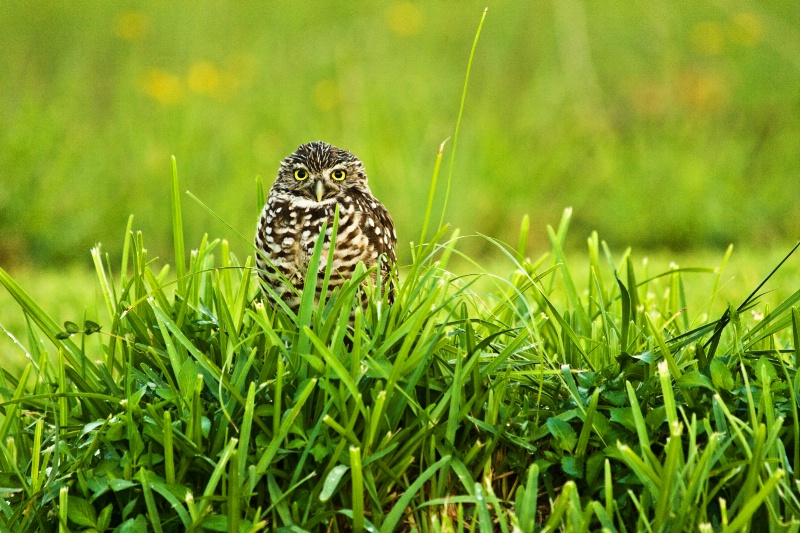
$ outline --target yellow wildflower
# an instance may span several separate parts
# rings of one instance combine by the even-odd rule
[[[730,32],[731,40],[739,44],[746,46],[752,46],[757,44],[761,41],[764,30],[764,26],[761,18],[756,14],[749,12],[741,12],[733,16]]]
[[[387,24],[391,32],[401,36],[409,36],[417,34],[420,30],[422,25],[422,13],[418,6],[411,2],[405,1],[395,3],[387,9],[385,16]]]
[[[188,87],[193,91],[198,93],[215,94],[218,90],[220,86],[220,73],[214,64],[208,61],[201,61],[192,65],[189,71],[187,81]]]
[[[129,41],[138,41],[144,38],[147,33],[149,26],[149,20],[146,14],[139,11],[125,11],[116,16],[113,23],[115,34],[120,38]]]
[[[173,105],[179,103],[184,97],[184,89],[180,78],[166,71],[156,68],[152,68],[144,75],[141,85],[143,92],[152,99],[163,105]]]

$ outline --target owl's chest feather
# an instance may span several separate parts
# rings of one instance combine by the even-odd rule
[[[272,227],[270,238],[274,242],[269,248],[273,261],[280,263],[288,263],[302,271],[306,270],[314,251],[315,246],[325,225],[325,233],[322,243],[322,250],[320,268],[324,269],[328,259],[333,231],[334,220],[337,204],[339,208],[336,241],[334,247],[334,270],[353,260],[368,260],[365,256],[368,246],[368,242],[361,228],[363,214],[349,196],[334,201],[312,205],[305,201],[294,199],[281,200],[275,199],[271,200],[271,215],[264,222]]]

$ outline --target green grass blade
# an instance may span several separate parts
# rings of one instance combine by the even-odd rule
[[[423,220],[422,228],[419,243],[420,247],[426,244],[427,233],[432,212],[433,205],[443,154],[444,147],[446,142],[446,140],[440,144],[435,161],[433,173],[431,180],[426,208]]]
[[[356,533],[361,533],[364,528],[364,501],[363,478],[360,448],[350,446],[350,457],[352,489],[351,498],[352,496],[352,529]]]
[[[566,264],[566,257],[559,237],[551,226],[547,226],[548,234],[554,254],[554,259],[562,265],[560,270],[562,275],[569,300],[570,306],[577,315],[580,326],[580,333],[586,335],[591,331],[590,320],[582,303],[572,276]]]
[[[163,533],[163,530],[157,505],[156,504],[149,478],[149,472],[143,468],[139,472],[137,477],[138,477],[144,498],[148,516],[153,529],[157,533]]]
[[[450,156],[447,183],[445,191],[445,197],[442,206],[442,211],[439,224],[439,228],[444,227],[444,222],[450,194],[454,164],[462,119],[464,112],[469,79],[474,58],[482,28],[488,11],[488,7],[483,11],[477,31],[474,38],[468,62],[459,110],[453,140],[453,145]]]
[[[540,532],[545,533],[557,530],[562,521],[566,521],[565,514],[571,509],[571,495],[576,489],[575,481],[568,481],[563,487],[552,507],[551,513]],[[566,530],[572,530],[568,526]]]
[[[19,423],[19,419],[16,413],[18,406],[18,402],[27,395],[26,387],[33,368],[32,364],[25,365],[25,367],[18,381],[10,402],[1,402],[0,407],[4,407],[5,411],[0,426],[0,442],[4,442],[10,436],[12,425]]]
[[[709,300],[706,312],[706,316],[712,316],[714,304],[716,297],[717,297],[721,279],[733,250],[733,246],[731,243],[727,248],[719,267],[716,270],[716,274],[712,291],[712,295]]]
[[[253,238],[249,238],[245,237],[221,216],[217,213],[190,191],[186,191],[186,194],[196,202],[207,212],[219,221],[243,242],[247,243],[254,252],[258,251],[255,246]]]
[[[779,469],[774,472],[764,483],[759,491],[750,498],[746,499],[744,505],[734,520],[729,523],[722,531],[722,533],[734,533],[740,531],[751,524],[753,516],[764,501],[772,492],[785,475],[784,471]]]
[[[58,518],[59,526],[59,533],[69,533],[68,520],[68,512],[69,488],[66,485],[59,490]]]
[[[391,510],[387,515],[380,529],[380,533],[390,533],[398,529],[400,521],[404,514],[406,509],[416,495],[425,483],[441,468],[449,462],[450,456],[446,455],[425,470],[403,493],[393,506]]]
[[[240,531],[241,499],[241,495],[240,491],[241,485],[239,477],[239,456],[237,450],[233,450],[230,455],[228,473],[227,487],[228,497],[227,501],[228,505],[226,514],[228,521],[228,531],[231,533],[237,533]]]
[[[644,316],[650,331],[659,348],[664,359],[669,368],[669,372],[675,379],[679,379],[683,375],[674,358],[672,353],[667,346],[665,341],[659,329],[655,325],[649,314],[645,313]]]
[[[538,497],[539,468],[535,463],[528,468],[525,486],[518,488],[517,503],[515,510],[518,516],[520,527],[523,533],[533,533],[536,520],[536,506]]]
[[[186,293],[186,282],[185,275],[186,271],[185,258],[184,235],[177,168],[177,162],[174,154],[171,158],[172,166],[171,195],[171,209],[173,232],[174,254],[174,259],[179,290],[182,295]]]
[[[656,508],[654,526],[655,530],[660,531],[668,525],[672,519],[671,514],[673,502],[678,494],[674,482],[678,474],[680,459],[682,453],[681,446],[681,439],[682,427],[680,423],[676,422],[670,425],[671,432],[669,440],[666,446],[666,458],[662,470],[662,478],[660,488],[656,500]]]
[[[272,439],[267,449],[260,458],[256,467],[258,478],[264,472],[271,463],[278,451],[281,444],[288,434],[291,429],[292,425],[299,414],[302,407],[313,391],[317,383],[317,379],[312,379],[306,382],[305,386],[298,394],[294,405],[290,411],[283,419],[278,432]]]
[[[258,174],[255,178],[256,190],[257,213],[260,213],[263,209],[265,205],[266,201],[264,188],[263,183],[263,178]]]
[[[217,485],[220,481],[226,470],[226,466],[229,460],[233,457],[238,441],[236,438],[232,438],[222,451],[211,475],[209,478],[203,493],[203,500],[198,510],[201,517],[204,513],[204,510],[211,505],[211,497],[215,494]]]

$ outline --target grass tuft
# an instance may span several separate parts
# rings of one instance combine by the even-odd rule
[[[446,268],[461,239],[444,228],[416,248],[412,264],[403,267],[393,306],[376,290],[363,310],[357,293],[368,272],[294,315],[266,306],[252,277],[252,258],[241,262],[223,241],[204,238],[191,253],[185,275],[168,282],[169,266],[147,258],[142,233],[127,232],[123,246],[131,268],[115,266],[95,248],[92,253],[107,312],[105,319],[58,324],[2,269],[0,279],[30,323],[29,361],[20,374],[0,373],[0,526],[9,531],[93,530],[98,531],[256,531],[281,528],[309,530],[534,530],[583,529],[675,531],[736,530],[756,524],[793,528],[800,524],[800,506],[795,489],[799,453],[797,401],[798,292],[752,319],[765,285],[715,319],[696,324],[685,319],[684,277],[712,273],[708,298],[689,298],[704,303],[713,298],[719,280],[713,269],[671,269],[654,276],[636,271],[629,250],[618,260],[595,233],[588,241],[590,275],[582,287],[562,250],[571,213],[567,210],[558,231],[550,229],[553,262],[528,260],[522,243],[513,248],[485,238],[504,253],[511,267],[507,275],[456,276]]]

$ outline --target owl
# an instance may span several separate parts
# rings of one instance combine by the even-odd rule
[[[362,261],[367,269],[379,264],[383,287],[388,287],[390,303],[393,297],[390,278],[396,259],[395,251],[396,235],[392,219],[388,211],[371,193],[363,163],[350,152],[320,141],[301,145],[296,151],[281,162],[279,170],[259,219],[255,239],[258,273],[264,285],[271,288],[295,313],[299,307],[306,278],[311,275],[317,277],[315,302],[319,297],[329,253],[333,254],[329,290],[339,287],[353,276],[357,264]],[[324,222],[327,222],[318,272],[309,272],[309,263]],[[336,206],[340,211],[335,243],[330,243]]]

